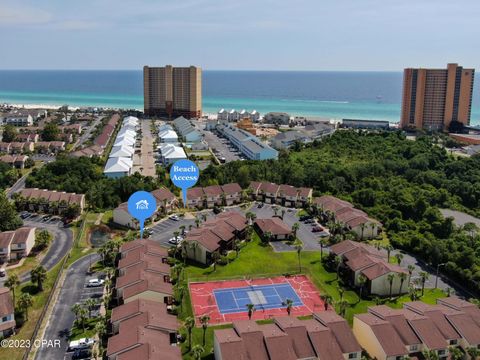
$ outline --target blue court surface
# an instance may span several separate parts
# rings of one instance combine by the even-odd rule
[[[279,283],[268,285],[256,285],[236,288],[218,289],[213,290],[217,305],[221,314],[225,314],[243,312],[247,311],[246,305],[250,303],[255,305],[256,310],[261,310],[281,308],[285,307],[284,303],[287,298],[293,301],[293,306],[303,306],[302,302],[295,291],[289,283]]]

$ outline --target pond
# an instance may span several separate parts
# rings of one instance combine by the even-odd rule
[[[92,247],[96,248],[100,247],[106,242],[110,239],[110,230],[108,227],[104,226],[98,226],[96,227],[91,229],[90,234],[90,242],[92,246]]]

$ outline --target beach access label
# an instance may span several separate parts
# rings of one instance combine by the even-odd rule
[[[189,160],[179,160],[173,164],[170,170],[170,178],[174,185],[182,189],[182,193],[184,208],[187,204],[187,189],[195,185],[199,178],[199,169],[195,163]]]
[[[128,201],[128,210],[131,216],[135,218],[139,221],[140,227],[140,237],[143,238],[144,226],[145,220],[151,217],[155,212],[157,208],[156,199],[149,192],[143,191],[138,191],[131,195]]]

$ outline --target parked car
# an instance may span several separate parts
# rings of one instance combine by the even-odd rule
[[[72,356],[71,360],[79,360],[88,359],[92,359],[92,353],[90,349],[77,349]]]
[[[93,338],[80,338],[82,339],[75,340],[70,342],[68,348],[69,351],[73,351],[92,348],[91,347],[94,345],[95,341]]]
[[[144,231],[145,234],[151,235],[153,234],[153,230],[149,228],[145,228]]]
[[[315,220],[311,219],[308,219],[303,222],[306,224],[311,224],[315,223]]]
[[[173,215],[169,216],[169,218],[170,220],[179,221],[180,219],[178,215]]]
[[[321,227],[322,226],[317,225],[313,227],[311,231],[314,232],[321,232],[325,230]]]
[[[103,285],[105,281],[97,278],[90,280],[89,281],[87,285],[87,287],[98,287]]]
[[[0,277],[5,277],[6,275],[6,269],[4,268],[0,268]]]
[[[313,219],[313,216],[309,215],[303,215],[299,217],[299,218],[300,221],[304,221],[308,220]]]
[[[259,203],[257,207],[257,208],[261,208],[265,205],[263,203]]]

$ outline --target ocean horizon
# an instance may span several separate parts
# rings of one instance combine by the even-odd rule
[[[399,121],[401,108],[402,72],[343,71],[251,71],[204,70],[202,79],[203,83],[203,113],[217,113],[221,108],[252,111],[256,110],[263,114],[272,111],[286,112],[293,116],[313,116],[334,119],[348,118]],[[143,109],[143,79],[142,70],[0,70],[0,103],[27,105],[35,104],[60,106],[66,104],[77,107],[83,106],[117,108]],[[472,106],[471,125],[480,125],[480,85],[475,83]]]

